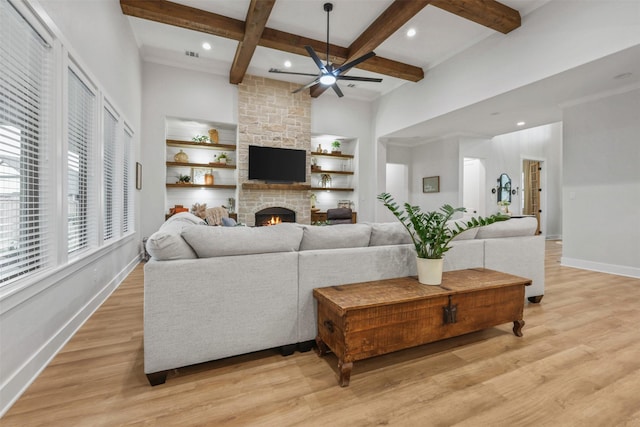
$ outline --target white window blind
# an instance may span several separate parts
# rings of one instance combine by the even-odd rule
[[[117,209],[118,203],[117,199],[118,195],[115,191],[117,187],[115,182],[116,176],[116,138],[117,120],[111,112],[105,108],[103,118],[104,133],[103,142],[103,181],[104,229],[103,238],[105,241],[118,236],[116,228],[118,224],[115,217],[117,213]]]
[[[50,265],[52,261],[51,231],[46,218],[53,218],[49,195],[53,192],[51,187],[46,151],[49,141],[47,112],[49,103],[50,89],[51,48],[7,0],[0,0],[0,84],[0,286]]]
[[[91,246],[96,243],[91,239],[94,234],[96,214],[95,210],[96,202],[93,189],[94,163],[95,125],[97,104],[95,95],[83,82],[73,70],[69,69],[68,98],[68,190],[67,195],[68,217],[68,254],[73,253]]]
[[[132,181],[131,175],[132,171],[130,157],[131,159],[132,135],[129,130],[125,127],[123,134],[123,173],[123,198],[122,221],[122,233],[126,233],[130,231],[130,223],[132,216],[132,210],[133,206],[132,195],[133,193],[130,188]]]

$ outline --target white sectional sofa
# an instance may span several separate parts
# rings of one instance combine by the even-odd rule
[[[144,369],[152,386],[163,383],[170,369],[270,348],[283,347],[285,353],[293,351],[297,346],[306,351],[316,335],[316,306],[312,294],[313,288],[389,278],[416,275],[415,251],[407,233],[400,223],[368,223],[327,226],[311,226],[287,223],[268,227],[209,227],[198,217],[183,212],[170,218],[146,243],[151,258],[144,268]],[[445,270],[485,267],[533,279],[533,285],[526,288],[526,297],[537,303],[544,293],[544,238],[535,235],[536,218],[517,218],[468,231],[459,236],[445,257]]]

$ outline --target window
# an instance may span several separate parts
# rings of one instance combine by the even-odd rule
[[[7,0],[0,0],[0,100],[0,284],[6,284],[26,274],[50,266],[51,243],[50,228],[46,218],[51,218],[51,206],[47,199],[52,192],[46,151],[49,134],[47,125],[50,88],[51,47]]]
[[[115,182],[116,176],[116,161],[117,143],[116,138],[117,118],[105,107],[103,117],[104,121],[103,150],[103,195],[104,217],[104,231],[103,238],[105,241],[118,236],[119,234],[115,227],[119,225],[115,217],[117,213],[117,195],[115,191],[117,187]]]
[[[91,238],[93,234],[96,215],[93,211],[95,206],[93,186],[93,163],[95,139],[96,98],[94,94],[83,82],[73,70],[69,69],[68,98],[68,148],[67,185],[68,253],[70,254],[86,248],[93,244]]]
[[[132,133],[125,125],[124,131],[123,146],[124,147],[123,154],[123,174],[122,172],[123,180],[123,198],[122,221],[122,232],[126,233],[130,231],[130,224],[132,217],[133,204],[131,187],[132,183],[131,175],[132,173],[130,157],[131,157]]]

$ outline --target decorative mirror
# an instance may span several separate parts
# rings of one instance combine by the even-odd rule
[[[505,201],[511,203],[511,178],[506,174],[504,173],[499,176],[498,182],[497,202]]]

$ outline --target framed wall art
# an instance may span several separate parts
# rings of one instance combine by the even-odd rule
[[[430,177],[423,177],[422,182],[423,189],[423,193],[435,193],[439,192],[440,188],[439,187],[439,176],[434,176]]]

